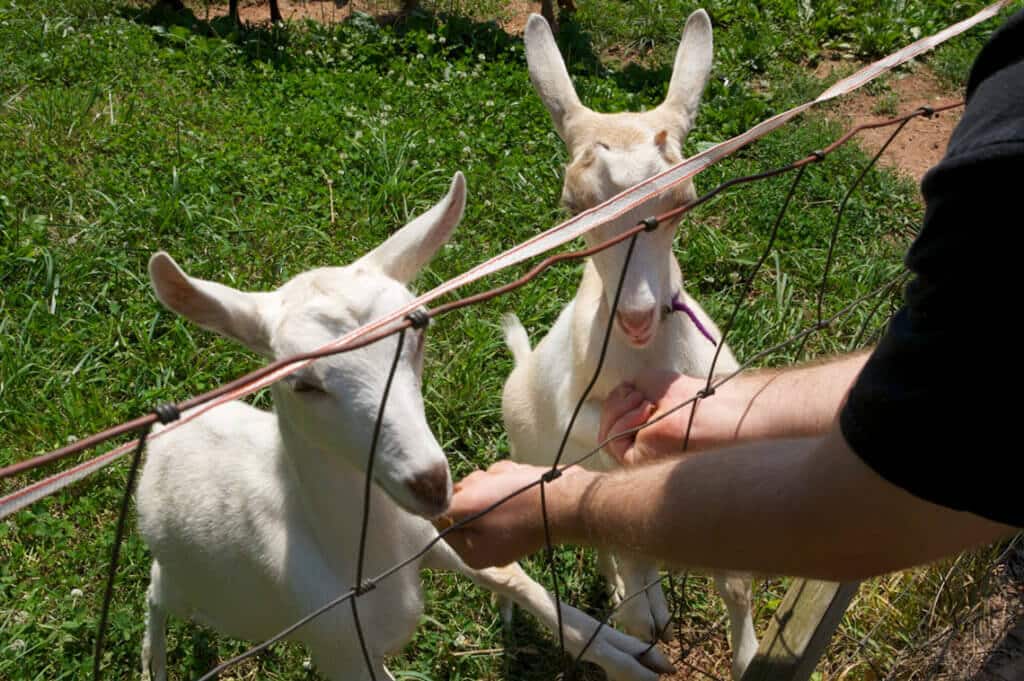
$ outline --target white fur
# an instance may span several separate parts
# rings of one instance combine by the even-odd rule
[[[662,105],[645,113],[600,114],[582,106],[545,20],[534,14],[524,33],[530,76],[572,158],[566,171],[563,201],[572,212],[585,210],[680,161],[679,146],[692,125],[711,65],[712,43],[710,20],[702,9],[689,16],[678,51],[668,93]],[[502,409],[514,459],[537,464],[550,464],[574,407],[594,373],[628,246],[627,241],[588,260],[578,292],[531,354],[524,329],[512,315],[504,323],[506,339],[517,361],[505,385]],[[683,289],[682,273],[671,249],[677,222],[639,235],[622,290],[618,314],[601,374],[573,428],[562,462],[574,462],[597,446],[601,403],[614,387],[646,368],[670,370],[697,376],[708,376],[715,348],[684,313],[663,312],[677,292],[717,340],[721,334],[709,317]],[[738,679],[758,647],[750,613],[750,579],[730,574],[715,579],[730,613],[733,648],[733,676]],[[649,638],[666,629],[670,615],[660,586],[622,605],[616,620],[635,636]],[[616,601],[636,592],[658,576],[657,566],[630,556],[601,553],[599,561]],[[634,225],[641,216],[633,213],[614,224],[601,226],[586,238],[590,247]],[[649,213],[657,214],[697,195],[690,183],[679,192],[665,197]],[[618,464],[603,451],[585,464],[590,469],[609,470]],[[723,348],[715,372],[731,372],[738,366],[729,348]]]
[[[398,339],[393,336],[362,349],[321,359],[271,389],[276,412],[266,412],[237,401],[221,406],[152,441],[138,489],[139,528],[153,554],[142,662],[144,677],[167,679],[165,634],[167,613],[201,622],[228,636],[262,641],[354,586],[365,473],[372,428]],[[167,307],[272,359],[309,351],[411,301],[405,285],[449,237],[464,212],[465,182],[457,173],[447,197],[366,256],[347,267],[323,268],[301,274],[271,293],[248,293],[187,276],[167,254],[156,253],[149,264],[156,295]],[[371,578],[416,553],[438,535],[426,517],[444,512],[450,500],[451,482],[444,453],[426,423],[420,385],[422,334],[409,330],[386,408],[377,454],[364,575]],[[398,652],[411,637],[422,611],[420,567],[437,567],[456,571],[526,608],[550,628],[558,622],[552,597],[516,565],[480,571],[467,568],[445,542],[440,542],[421,560],[387,578],[357,602],[376,679],[392,679],[384,665],[384,656]],[[336,681],[370,679],[357,639],[350,608],[346,602],[323,615],[290,637],[306,644],[320,673]],[[605,628],[586,656],[621,681],[652,680],[657,674],[635,658],[645,649],[644,643]],[[598,623],[576,609],[563,607],[567,649],[578,652]],[[667,665],[663,656],[643,659],[656,670]]]

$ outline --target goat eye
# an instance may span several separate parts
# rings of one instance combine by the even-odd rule
[[[600,141],[595,143],[595,147],[599,147],[604,149],[605,150],[610,150],[610,146]]]

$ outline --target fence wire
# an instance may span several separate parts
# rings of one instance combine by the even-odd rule
[[[857,347],[868,335],[869,324],[908,276],[904,272],[850,302],[829,317],[824,314],[824,301],[846,205],[887,147],[896,138],[910,119],[963,105],[956,103],[933,108],[924,107],[899,117],[855,127],[828,146],[785,166],[748,176],[731,179],[685,205],[643,221],[615,237],[593,247],[548,257],[512,283],[421,311],[354,342],[283,359],[206,394],[176,405],[181,410],[207,402],[287,365],[360,348],[397,333],[397,349],[381,399],[366,470],[356,583],[347,591],[271,637],[211,669],[198,680],[206,681],[253,657],[336,606],[349,601],[368,674],[376,681],[371,657],[359,619],[357,604],[360,596],[382,585],[391,575],[417,562],[446,536],[519,495],[539,486],[546,541],[545,554],[551,577],[558,618],[557,636],[563,656],[565,678],[574,678],[582,658],[616,612],[624,604],[665,581],[671,598],[675,635],[681,652],[675,661],[707,679],[720,679],[716,672],[690,662],[688,658],[724,622],[724,616],[699,638],[686,637],[679,616],[687,610],[686,592],[689,575],[683,575],[678,586],[673,575],[665,575],[624,598],[599,618],[599,623],[580,652],[571,659],[564,655],[565,649],[561,607],[562,598],[558,567],[547,524],[545,489],[568,468],[584,464],[612,441],[634,434],[677,411],[714,396],[715,390],[764,358],[792,345],[798,358],[810,337],[845,319],[867,302],[875,299],[849,347]],[[372,476],[378,437],[390,388],[408,327],[424,327],[427,321],[457,309],[484,302],[527,284],[555,263],[583,258],[629,240],[628,250],[611,307],[596,371],[577,403],[548,472],[473,516],[446,528],[416,553],[378,575],[364,577],[364,560],[373,491]],[[748,269],[718,343],[703,389],[644,424],[612,435],[578,459],[563,464],[563,452],[577,416],[601,372],[623,284],[637,240],[662,223],[676,219],[727,190],[795,171],[795,176],[773,222],[768,241],[759,259]],[[781,341],[752,355],[733,372],[715,376],[715,367],[757,276],[771,254],[793,198],[810,165],[823,162],[827,156],[865,129],[896,126],[886,142],[861,170],[839,205],[817,294],[815,323]],[[136,431],[142,433],[131,466],[108,573],[108,579],[94,656],[94,678],[99,679],[106,614],[111,596],[125,517],[145,438],[152,423],[169,417],[165,414],[145,416],[46,455],[0,469],[0,478],[16,475],[66,457],[118,435]],[[869,647],[873,631],[860,638],[854,655],[860,655]],[[682,449],[689,446],[695,408],[691,410]],[[954,563],[944,582],[953,577],[959,563]],[[665,632],[654,635],[648,651]]]

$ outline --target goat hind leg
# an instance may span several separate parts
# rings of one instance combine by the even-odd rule
[[[167,677],[166,668],[166,626],[167,616],[162,591],[159,564],[154,561],[151,568],[151,578],[147,593],[147,609],[141,655],[142,678],[147,681],[166,681]]]

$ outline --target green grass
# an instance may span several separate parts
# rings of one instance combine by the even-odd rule
[[[566,155],[528,81],[521,42],[484,20],[493,5],[435,6],[461,15],[424,13],[402,26],[383,29],[364,16],[332,28],[308,24],[237,32],[227,21],[203,22],[104,0],[0,1],[0,337],[0,464],[19,460],[144,412],[159,401],[178,400],[215,386],[257,365],[253,356],[162,311],[150,293],[144,265],[153,250],[167,249],[194,274],[253,289],[273,287],[307,268],[349,262],[441,196],[456,169],[468,175],[469,205],[462,227],[417,285],[421,291],[559,221],[560,170]],[[118,465],[0,524],[0,679],[80,679],[88,672],[103,575],[124,473]],[[757,6],[728,1],[709,6],[716,30],[716,69],[686,153],[727,138],[823,89],[806,67],[829,52],[871,57],[977,10],[979,2],[901,3],[815,3],[812,13],[778,0]],[[562,266],[534,284],[495,303],[443,319],[431,329],[425,390],[429,419],[458,477],[505,455],[498,396],[511,364],[497,329],[501,312],[515,308],[536,338],[550,325],[576,285],[578,266]],[[694,3],[583,1],[576,19],[566,21],[561,39],[583,101],[601,110],[649,107],[661,100],[681,25]],[[851,145],[806,174],[777,245],[739,318],[732,345],[742,359],[810,324],[835,208],[866,157]],[[523,616],[517,620],[515,653],[464,654],[504,647],[498,612],[481,591],[445,575],[426,575],[428,614],[407,651],[390,665],[416,679],[550,679],[559,667],[554,643]],[[759,256],[790,179],[780,178],[725,194],[684,222],[678,252],[690,290],[718,320],[729,314],[743,271]],[[848,208],[825,309],[833,312],[894,274],[921,214],[913,185],[887,172],[872,172]],[[940,589],[941,570],[916,573],[915,591],[894,610],[879,605],[894,588],[884,579],[870,585],[837,640],[836,661],[851,651],[842,643],[879,623],[869,654],[884,669],[906,648],[921,615],[942,590],[935,627],[948,622],[985,568],[980,557],[963,579]],[[135,674],[149,558],[135,534],[127,541],[108,637],[108,679]],[[841,129],[815,115],[800,120],[698,178],[698,188],[791,161],[837,137]],[[191,678],[245,646],[177,622],[171,627],[170,658],[177,679]],[[561,550],[569,599],[597,613],[605,606],[589,553]],[[304,679],[302,649],[284,645],[232,678]],[[951,83],[960,84],[988,26],[938,52],[930,62]],[[687,624],[715,622],[722,610],[703,580],[689,580]],[[867,308],[807,346],[805,357],[843,350],[855,339]],[[762,589],[757,612],[761,623],[782,595],[782,581]],[[470,290],[510,280],[516,273],[504,273]],[[782,351],[765,363],[785,363],[792,355]],[[329,185],[338,218],[331,223]],[[546,582],[541,563],[528,566]]]

